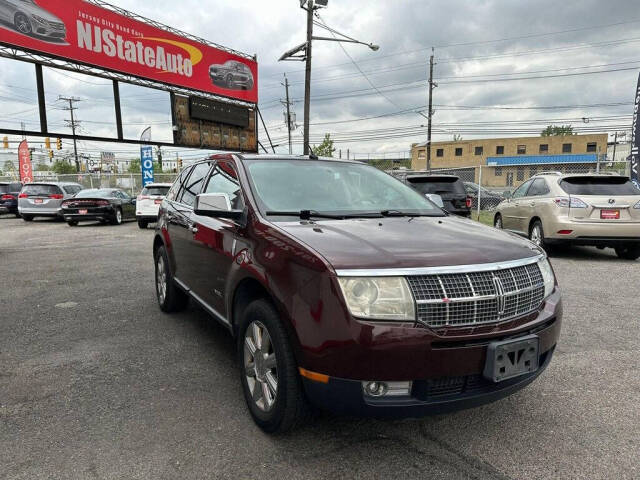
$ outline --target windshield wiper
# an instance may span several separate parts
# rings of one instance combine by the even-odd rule
[[[313,210],[302,210],[298,211],[269,211],[265,212],[265,216],[291,216],[298,217],[303,220],[308,220],[312,217],[318,218],[337,219],[344,219],[349,217],[349,215],[339,214],[334,214],[324,213]]]
[[[407,212],[399,210],[389,209],[391,210],[384,210],[379,212],[382,216],[387,217],[410,217],[433,216],[440,216],[437,211],[435,215],[423,213]]]

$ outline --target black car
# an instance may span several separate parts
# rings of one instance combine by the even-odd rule
[[[136,220],[136,210],[135,212],[136,199],[131,197],[123,190],[111,188],[104,188],[102,189],[87,189],[80,192],[72,198],[64,201],[61,206],[64,219],[71,226],[75,226],[81,221],[85,221],[98,220],[102,223],[110,223],[113,225],[119,225],[125,220]]]
[[[471,197],[471,206],[475,209],[478,205],[478,192],[480,192],[480,206],[481,210],[489,210],[494,208],[505,199],[504,195],[497,192],[491,191],[472,182],[464,182],[464,184],[467,195]]]
[[[0,185],[0,214],[11,213],[15,215],[18,219],[20,216],[18,209],[18,196],[23,186],[23,184],[19,182],[2,182]]]
[[[442,198],[444,210],[450,213],[466,217],[471,217],[471,198],[467,195],[464,184],[459,177],[452,175],[443,175],[423,174],[407,176],[404,180],[406,184],[424,195],[434,194],[438,195]]]

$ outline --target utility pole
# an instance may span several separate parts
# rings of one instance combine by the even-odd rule
[[[74,156],[76,167],[76,171],[80,173],[80,165],[78,156],[76,134],[76,128],[80,122],[75,120],[74,115],[74,111],[76,108],[73,103],[81,101],[80,99],[73,97],[67,97],[59,96],[57,100],[69,102],[69,107],[62,108],[70,112],[70,121],[66,120],[71,128],[73,137],[74,149]]]
[[[431,144],[432,127],[433,107],[432,109],[433,102],[432,104],[433,89],[437,86],[433,80],[434,54],[434,49],[432,46],[432,53],[430,57],[429,68],[429,76],[428,109],[428,130],[427,135],[426,170],[429,171],[431,170]]]
[[[158,160],[159,170],[162,171],[162,153],[161,146],[158,146],[157,149],[157,156]]]
[[[285,80],[286,102],[286,119],[288,135],[288,140],[289,154],[292,155],[292,141],[291,134],[292,126],[291,121],[290,104],[291,104],[289,96],[289,87],[288,78],[284,74]]]
[[[307,32],[306,55],[305,78],[304,112],[303,145],[303,155],[309,155],[310,111],[311,70],[312,52],[313,22],[314,4],[314,0],[308,0],[307,5]]]
[[[613,155],[612,162],[616,162],[615,161],[616,150],[618,133],[616,130],[614,137]]]

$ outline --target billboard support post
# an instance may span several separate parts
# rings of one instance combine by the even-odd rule
[[[43,72],[42,65],[38,64],[35,64],[37,91],[39,110],[40,122],[40,126],[41,132],[45,134],[48,133],[48,129],[46,111],[46,107],[44,89]]]
[[[118,140],[123,140],[123,131],[122,120],[120,99],[119,86],[118,82],[115,80],[113,80],[113,92],[115,112],[116,122],[117,136]]]

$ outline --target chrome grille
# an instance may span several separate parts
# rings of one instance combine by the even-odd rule
[[[417,304],[417,317],[420,322],[431,327],[476,325],[502,321],[532,312],[540,306],[544,296],[544,282],[537,262],[526,265],[492,271],[461,273],[450,273],[426,275],[411,275],[406,277]]]

